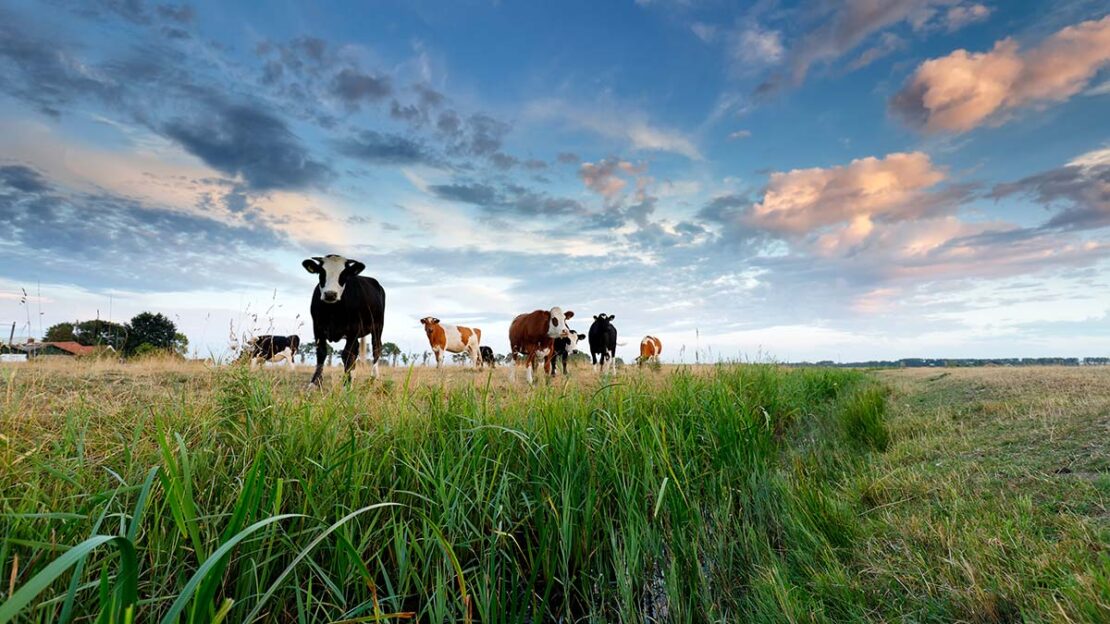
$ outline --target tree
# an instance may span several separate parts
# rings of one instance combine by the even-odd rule
[[[187,357],[188,353],[189,340],[185,334],[178,332],[174,336],[174,341],[173,350],[179,355],[183,357]]]
[[[74,329],[74,334],[77,342],[86,346],[110,346],[118,351],[124,348],[128,331],[127,326],[117,323],[96,319],[79,322]]]
[[[402,352],[398,345],[392,342],[387,342],[382,345],[381,352],[382,356],[392,359],[392,366],[396,367],[398,355],[399,357]]]
[[[73,323],[63,322],[54,325],[48,328],[43,339],[46,342],[62,342],[75,341],[76,337],[74,332],[75,326]]]
[[[175,324],[171,320],[159,313],[144,312],[133,317],[127,327],[127,337],[125,347],[125,352],[130,355],[136,353],[140,345],[147,344],[152,348],[169,351],[174,348],[175,337],[177,333]]]

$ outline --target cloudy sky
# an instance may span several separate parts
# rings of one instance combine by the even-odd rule
[[[307,309],[315,280],[299,265],[302,258],[336,252],[363,261],[388,292],[385,338],[415,352],[425,349],[418,319],[427,315],[484,328],[486,343],[503,352],[508,322],[516,313],[559,305],[583,315],[613,313],[630,357],[644,333],[659,335],[669,359],[691,361],[696,346],[716,357],[844,360],[917,356],[1107,355],[1110,349],[1110,20],[1104,1],[898,0],[519,2],[279,2],[259,11],[254,3],[123,0],[0,0],[0,318],[25,336],[58,321],[161,311],[175,319],[203,354],[223,350],[229,330],[312,334]]]

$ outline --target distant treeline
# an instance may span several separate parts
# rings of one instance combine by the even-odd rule
[[[907,358],[896,360],[877,360],[854,362],[835,362],[828,360],[816,362],[800,362],[790,364],[794,366],[806,366],[852,368],[903,368],[954,367],[1011,366],[1101,366],[1110,365],[1110,357],[1041,357],[1039,358]]]

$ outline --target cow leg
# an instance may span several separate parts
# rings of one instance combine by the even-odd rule
[[[328,345],[326,340],[317,335],[315,339],[316,341],[316,367],[309,385],[320,387],[322,378],[322,374],[325,361],[328,357]]]
[[[438,348],[434,348],[433,351],[435,356],[436,362],[436,368],[441,369],[443,365],[443,350]]]
[[[372,352],[373,362],[371,372],[371,377],[376,379],[379,375],[379,361],[381,357],[382,347],[383,343],[381,338],[382,330],[383,329],[380,325],[372,329],[371,338],[372,336]]]
[[[524,359],[524,363],[526,371],[525,376],[529,385],[533,385],[533,370],[535,366],[536,351],[533,349]]]
[[[564,376],[568,376],[567,367],[567,362],[570,354],[564,353],[559,356],[561,361],[562,371]]]
[[[359,341],[352,337],[348,337],[346,341],[341,355],[344,366],[344,385],[349,387],[352,380],[352,370],[355,366],[358,358]]]

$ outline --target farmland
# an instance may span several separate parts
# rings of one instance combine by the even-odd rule
[[[137,364],[57,362],[5,366],[0,401],[0,622],[129,621],[246,622],[837,621],[1107,621],[1110,613],[1110,368],[926,369],[873,372],[749,365],[625,369],[605,381],[585,368],[533,388],[508,381],[506,371],[387,369],[379,381],[358,378],[348,391],[332,371],[322,392],[304,392],[309,373],[153,361]]]

